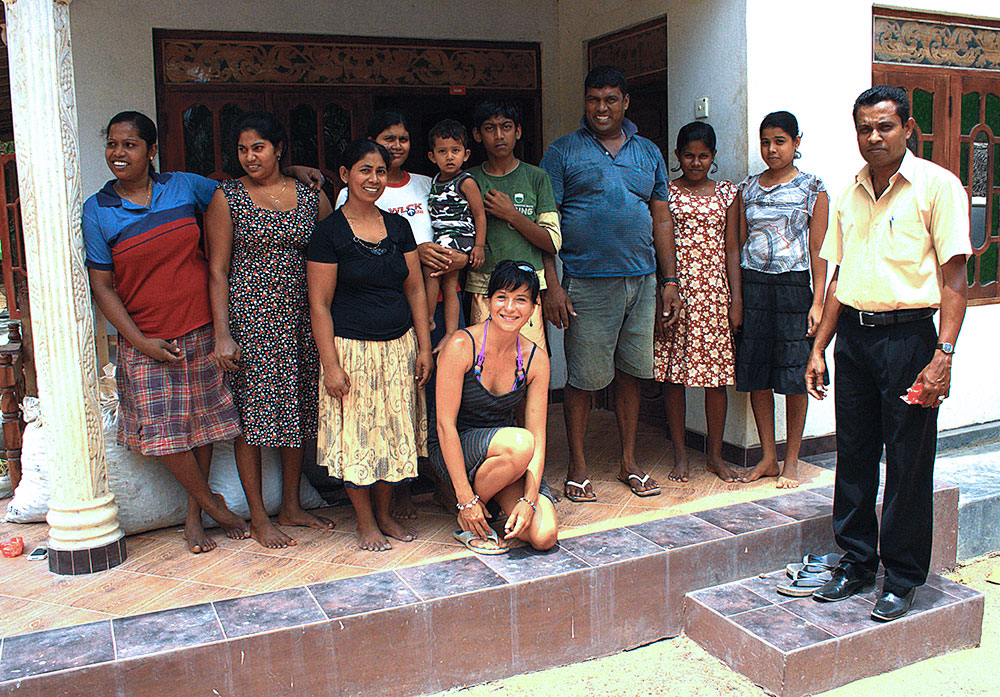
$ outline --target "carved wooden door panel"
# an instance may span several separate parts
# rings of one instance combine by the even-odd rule
[[[242,176],[243,171],[235,155],[235,136],[233,130],[237,122],[246,111],[265,109],[266,101],[263,91],[224,92],[214,88],[206,91],[179,91],[161,95],[158,111],[160,138],[160,153],[161,167],[166,171],[185,171],[219,179]]]
[[[271,109],[285,125],[288,131],[290,151],[289,164],[313,166],[319,168],[329,180],[339,185],[338,172],[341,154],[349,141],[364,136],[365,118],[361,117],[368,100],[327,88],[292,93],[276,92],[270,95]]]
[[[932,72],[888,66],[876,66],[873,70],[874,84],[886,84],[905,89],[911,98],[911,113],[916,123],[916,127],[908,145],[914,154],[951,169],[953,137],[949,127],[949,78],[939,70]]]

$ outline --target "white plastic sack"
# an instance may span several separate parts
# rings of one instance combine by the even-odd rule
[[[47,464],[42,422],[37,398],[26,397],[21,407],[26,426],[22,436],[22,448],[21,459],[22,477],[12,499],[8,504],[4,521],[22,523],[44,522],[48,510],[49,490],[47,478]]]
[[[113,366],[107,366],[100,382],[102,422],[106,449],[109,486],[119,507],[118,522],[125,533],[130,534],[182,524],[187,512],[187,493],[157,458],[144,456],[117,444],[116,436],[118,403]],[[28,432],[26,428],[22,457],[23,478],[11,503],[5,520],[12,522],[37,522],[43,520],[47,511],[48,487],[43,475],[47,469],[41,443],[33,443],[33,464],[37,462],[43,487],[29,487],[27,495],[22,496],[28,469]],[[214,447],[210,480],[210,488],[223,496],[228,507],[238,515],[248,519],[249,510],[236,468],[233,442],[217,442]],[[280,509],[281,486],[281,466],[278,451],[272,448],[262,448],[262,485],[265,508],[272,516]],[[303,509],[322,507],[326,503],[304,477],[300,483],[300,495]],[[204,516],[205,526],[214,526],[215,522]],[[35,440],[40,441],[40,428],[36,426]],[[23,498],[25,509],[14,506]]]

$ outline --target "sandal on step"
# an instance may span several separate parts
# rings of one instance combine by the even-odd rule
[[[824,555],[808,554],[803,557],[801,563],[790,563],[785,567],[786,574],[789,578],[793,578],[798,573],[803,572],[814,575],[826,571],[831,571],[836,568],[843,556],[838,553],[831,553]]]
[[[647,484],[650,480],[650,475],[646,473],[643,477],[636,474],[629,474],[626,478],[618,477],[619,481],[628,485],[632,493],[639,497],[646,497],[660,495],[660,487],[653,479],[652,486],[647,488]]]
[[[456,530],[453,534],[454,538],[465,545],[468,549],[478,554],[485,555],[496,555],[505,554],[509,551],[509,547],[504,544],[499,538],[496,531],[491,529],[489,534],[485,539],[479,538],[471,531]],[[495,544],[495,547],[478,546],[473,542],[478,542],[482,544],[486,542],[491,542]]]
[[[803,573],[796,574],[789,583],[785,583],[777,586],[776,591],[780,594],[792,597],[804,597],[811,596],[813,592],[827,583],[832,577],[832,571],[825,571],[817,574]]]
[[[565,498],[572,502],[594,502],[598,499],[593,491],[591,481],[588,477],[581,482],[577,482],[566,479],[564,486],[564,494]]]

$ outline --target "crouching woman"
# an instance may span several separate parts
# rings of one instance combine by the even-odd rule
[[[503,261],[492,272],[488,289],[489,317],[485,322],[454,333],[438,358],[436,390],[436,437],[430,444],[430,460],[441,479],[453,485],[461,530],[454,535],[476,553],[491,554],[505,553],[511,540],[521,539],[540,551],[550,549],[557,541],[557,520],[550,493],[543,482],[547,405],[550,367],[547,354],[520,334],[539,298],[539,282],[534,268],[525,262]],[[487,503],[495,499],[507,516],[502,541],[488,523]],[[525,428],[516,427],[515,411],[524,400]]]

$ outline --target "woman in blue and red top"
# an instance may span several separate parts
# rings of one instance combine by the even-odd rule
[[[222,498],[210,490],[208,480],[213,442],[231,439],[240,433],[239,417],[231,394],[211,356],[214,340],[208,290],[208,267],[195,214],[206,209],[218,184],[213,180],[189,173],[157,173],[151,163],[156,153],[156,127],[149,118],[137,112],[122,112],[111,119],[106,132],[106,160],[115,178],[84,203],[82,224],[91,288],[97,304],[120,335],[117,377],[119,399],[118,440],[134,451],[158,457],[190,494],[185,530],[188,547],[194,553],[209,551],[217,545],[201,527],[202,509],[236,539],[250,534],[245,521],[227,509]]]

